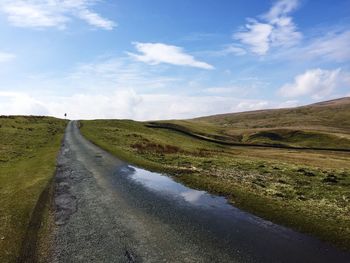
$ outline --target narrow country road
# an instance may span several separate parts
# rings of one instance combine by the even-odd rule
[[[164,176],[131,167],[89,142],[80,134],[77,122],[71,121],[67,128],[65,138],[58,161],[58,169],[55,181],[55,220],[57,227],[55,234],[53,262],[260,262],[350,262],[350,256],[313,238],[273,224],[241,211],[227,204],[224,198],[212,196],[202,191],[190,189]]]

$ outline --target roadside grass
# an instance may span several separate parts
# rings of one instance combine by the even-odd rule
[[[158,172],[165,172],[189,186],[225,196],[236,206],[272,221],[318,237],[323,240],[331,242],[342,248],[350,249],[350,154],[339,152],[324,152],[305,150],[297,150],[266,148],[267,149],[225,146],[194,138],[172,130],[149,128],[146,123],[127,120],[95,120],[95,121],[81,121],[81,130],[83,135],[97,145],[134,165],[143,167]]]
[[[34,208],[41,193],[47,185],[54,174],[56,163],[56,157],[58,153],[63,135],[66,121],[47,117],[0,116],[0,226],[0,262],[15,262],[19,255],[24,237]]]

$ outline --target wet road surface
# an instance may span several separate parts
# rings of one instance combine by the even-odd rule
[[[54,240],[54,249],[53,262],[270,262],[350,262],[350,255],[336,249],[311,237],[271,223],[244,212],[228,204],[225,198],[211,195],[203,191],[193,190],[174,181],[169,177],[130,166],[86,140],[80,133],[76,122],[72,121],[67,128],[65,138],[58,161],[58,170],[55,182],[55,220],[57,227]]]

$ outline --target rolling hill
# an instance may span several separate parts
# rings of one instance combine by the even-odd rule
[[[317,103],[305,106],[291,108],[263,110],[215,115],[186,120],[178,120],[151,122],[148,124],[152,127],[171,129],[201,138],[223,143],[227,143],[243,145],[287,147],[316,148],[335,149],[350,149],[350,97]]]

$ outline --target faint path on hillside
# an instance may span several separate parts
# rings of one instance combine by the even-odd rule
[[[182,200],[174,198],[167,193],[152,191],[143,185],[131,179],[130,175],[133,171],[126,164],[91,143],[81,136],[76,122],[72,121],[68,126],[58,162],[58,170],[55,180],[55,219],[57,227],[54,240],[54,262],[303,262],[349,262],[350,257],[314,239],[262,220],[233,208],[229,211],[218,213],[217,210],[193,205]]]

